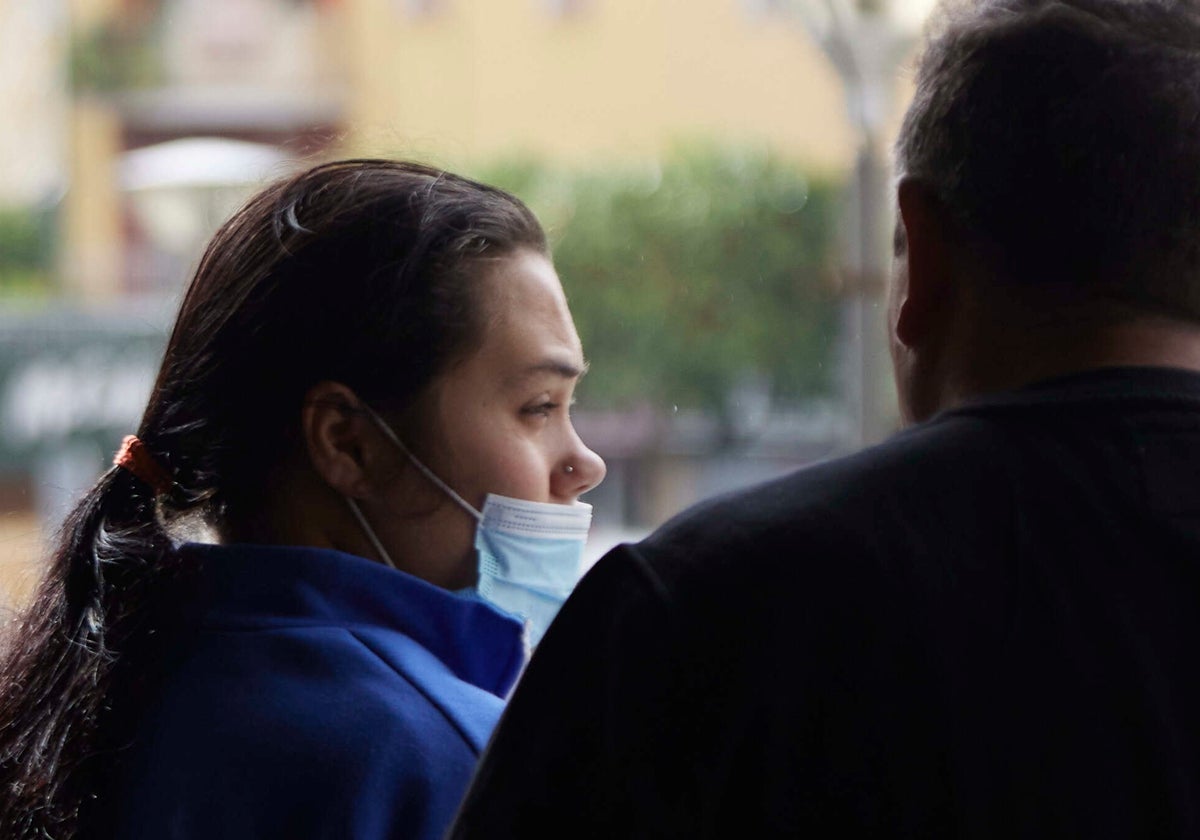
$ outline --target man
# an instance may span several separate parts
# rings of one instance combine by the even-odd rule
[[[890,314],[896,377],[906,419],[919,424],[880,446],[693,509],[638,545],[617,548],[588,575],[545,638],[495,735],[459,817],[453,837],[1197,837],[1200,831],[1200,8],[1189,0],[986,0],[944,12],[920,62],[916,93],[897,146],[899,220]]]

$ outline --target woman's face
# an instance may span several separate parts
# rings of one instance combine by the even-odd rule
[[[489,493],[541,502],[568,504],[601,482],[606,470],[602,459],[582,443],[572,424],[569,412],[575,388],[587,365],[557,274],[547,257],[527,249],[491,262],[479,287],[485,334],[478,349],[438,377],[421,398],[414,413],[419,430],[407,444],[424,464],[479,511]],[[450,589],[473,585],[476,575],[473,546],[475,520],[414,469],[403,469],[384,502],[394,515],[373,518],[382,541],[401,567]],[[414,505],[429,512],[424,516],[394,516],[395,512],[414,509]],[[445,503],[430,506],[431,498],[440,497]]]

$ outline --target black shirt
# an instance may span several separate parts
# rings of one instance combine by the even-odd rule
[[[1200,837],[1200,376],[1164,369],[1113,369],[1056,380],[948,412],[859,454],[806,469],[768,484],[695,507],[637,545],[616,548],[587,575],[541,644],[494,736],[451,837],[768,837],[777,836],[970,837]]]

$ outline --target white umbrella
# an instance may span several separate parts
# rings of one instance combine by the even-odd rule
[[[156,245],[166,251],[189,259],[195,255],[219,224],[239,207],[257,187],[291,169],[289,158],[283,150],[271,145],[219,138],[194,137],[174,140],[129,151],[118,161],[118,181],[121,188],[130,198],[134,214]]]
[[[228,186],[244,186],[259,183],[284,171],[289,159],[283,150],[275,146],[221,138],[194,137],[175,140],[133,150],[124,154],[119,161],[119,179],[122,189],[129,191],[163,188]]]

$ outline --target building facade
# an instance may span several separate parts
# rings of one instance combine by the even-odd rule
[[[136,0],[74,0],[73,47],[74,91],[70,124],[70,188],[64,205],[62,274],[72,294],[97,301],[171,282],[147,277],[146,237],[119,180],[117,163],[127,151],[184,137],[221,137],[274,145],[301,162],[335,154],[403,156],[459,167],[522,154],[581,166],[655,159],[680,142],[695,140],[765,146],[818,170],[841,172],[851,165],[856,145],[836,75],[794,19],[762,0]]]

